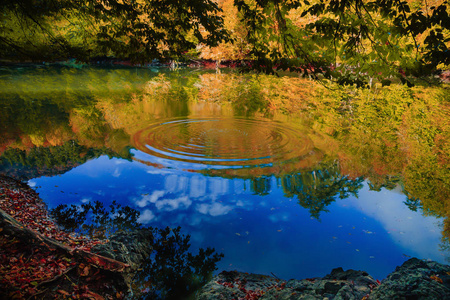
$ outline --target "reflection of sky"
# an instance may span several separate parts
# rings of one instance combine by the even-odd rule
[[[272,273],[282,278],[302,278],[326,275],[335,267],[351,268],[367,271],[380,280],[407,259],[407,255],[444,262],[444,258],[439,251],[440,231],[436,219],[409,210],[403,203],[405,197],[397,192],[384,190],[380,192],[369,191],[366,185],[359,193],[359,199],[352,197],[332,203],[328,208],[330,212],[321,214],[321,220],[311,219],[308,211],[297,204],[296,199],[286,198],[276,179],[272,179],[272,188],[269,195],[264,196],[254,195],[250,189],[250,182],[239,179],[223,179],[219,177],[207,177],[200,174],[175,169],[159,169],[136,162],[101,157],[90,161],[62,175],[31,180],[29,184],[35,187],[51,209],[61,203],[78,204],[99,199],[107,204],[114,200],[123,205],[128,205],[142,212],[139,220],[144,224],[157,227],[181,226],[184,233],[191,235],[192,249],[211,246],[226,256],[219,264],[220,270],[226,269],[268,274]]]

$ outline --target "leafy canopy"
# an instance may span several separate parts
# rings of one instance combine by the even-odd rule
[[[272,73],[276,70],[290,70],[316,77],[320,74],[329,79],[334,79],[341,84],[349,84],[366,85],[369,78],[376,78],[388,85],[392,76],[398,77],[405,82],[404,76],[412,75],[416,76],[429,74],[440,65],[449,65],[450,61],[449,43],[450,39],[450,22],[448,1],[444,1],[433,6],[419,2],[411,3],[399,0],[286,0],[234,0],[242,15],[242,20],[249,29],[247,38],[252,47],[251,53],[256,61],[251,68],[261,72]]]
[[[81,60],[88,60],[94,57],[108,56],[140,62],[147,62],[152,59],[176,59],[187,57],[204,57],[210,47],[216,47],[210,56],[220,59],[237,58],[251,60],[250,69],[272,74],[280,70],[288,70],[301,73],[305,76],[331,79],[340,84],[355,84],[363,86],[375,79],[387,85],[396,77],[410,86],[409,76],[421,77],[450,64],[450,21],[448,0],[407,0],[234,0],[234,6],[227,0],[5,0],[0,3],[0,58],[13,54],[16,58],[30,57],[36,60],[75,57]]]
[[[131,59],[135,61],[143,61],[154,58],[171,58],[179,56],[185,52],[194,48],[200,43],[211,46],[228,37],[222,25],[222,18],[218,16],[219,8],[215,2],[210,0],[103,0],[7,0],[0,3],[0,45],[3,49],[1,55],[15,51],[23,56],[34,56],[37,60],[46,54],[50,57],[71,55],[80,58],[89,58],[93,55],[112,55],[119,58]],[[45,43],[45,49],[52,48],[53,52],[38,52],[41,43]]]

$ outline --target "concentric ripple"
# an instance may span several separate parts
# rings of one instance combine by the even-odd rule
[[[165,159],[203,165],[209,168],[216,166],[237,168],[241,167],[270,166],[306,156],[313,151],[314,146],[310,139],[299,130],[291,127],[286,124],[268,120],[229,117],[221,118],[181,118],[165,120],[160,120],[137,132],[133,137],[134,145],[137,149],[150,155]]]

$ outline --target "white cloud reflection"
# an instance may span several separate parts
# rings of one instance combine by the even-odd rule
[[[147,224],[156,218],[154,214],[151,210],[147,209],[142,212],[141,213],[137,221],[142,224]]]
[[[201,204],[197,205],[197,211],[203,214],[207,214],[213,216],[227,215],[232,209],[232,207],[230,206],[224,205],[220,203],[214,202],[215,203],[207,204]]]
[[[163,197],[165,195],[165,191],[157,190],[156,190],[150,195],[143,195],[141,199],[135,201],[136,205],[142,208],[145,207],[151,203],[155,203],[157,202],[159,198]]]
[[[171,211],[175,210],[181,207],[188,209],[192,202],[187,196],[183,196],[175,199],[168,199],[160,200],[155,203],[155,205],[158,210]]]
[[[366,185],[360,193],[365,195],[357,199],[352,197],[341,202],[362,212],[369,217],[378,220],[394,242],[404,248],[405,254],[417,256],[421,258],[428,258],[439,261],[443,259],[442,254],[439,250],[439,246],[441,235],[439,226],[440,222],[435,217],[425,216],[420,212],[415,212],[411,210],[402,202],[406,200],[406,196],[395,191],[383,190],[380,192],[369,191]]]
[[[121,173],[121,170],[118,168],[116,168],[112,174],[112,176],[117,178],[120,177]]]
[[[167,193],[161,190],[155,190],[151,195],[145,194],[140,198],[135,198],[134,201],[138,207],[144,208],[150,205],[150,204],[154,204],[158,210],[167,211],[172,211],[181,208],[187,209],[193,202],[186,196],[181,196],[174,199],[168,199],[166,198],[162,199]]]

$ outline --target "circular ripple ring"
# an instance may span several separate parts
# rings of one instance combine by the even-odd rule
[[[311,140],[302,132],[286,124],[268,120],[241,118],[221,118],[179,118],[160,120],[139,131],[133,136],[134,146],[139,150],[157,157],[179,161],[204,164],[210,166],[227,166],[234,167],[238,166],[245,167],[281,163],[289,160],[307,155],[313,148]]]

